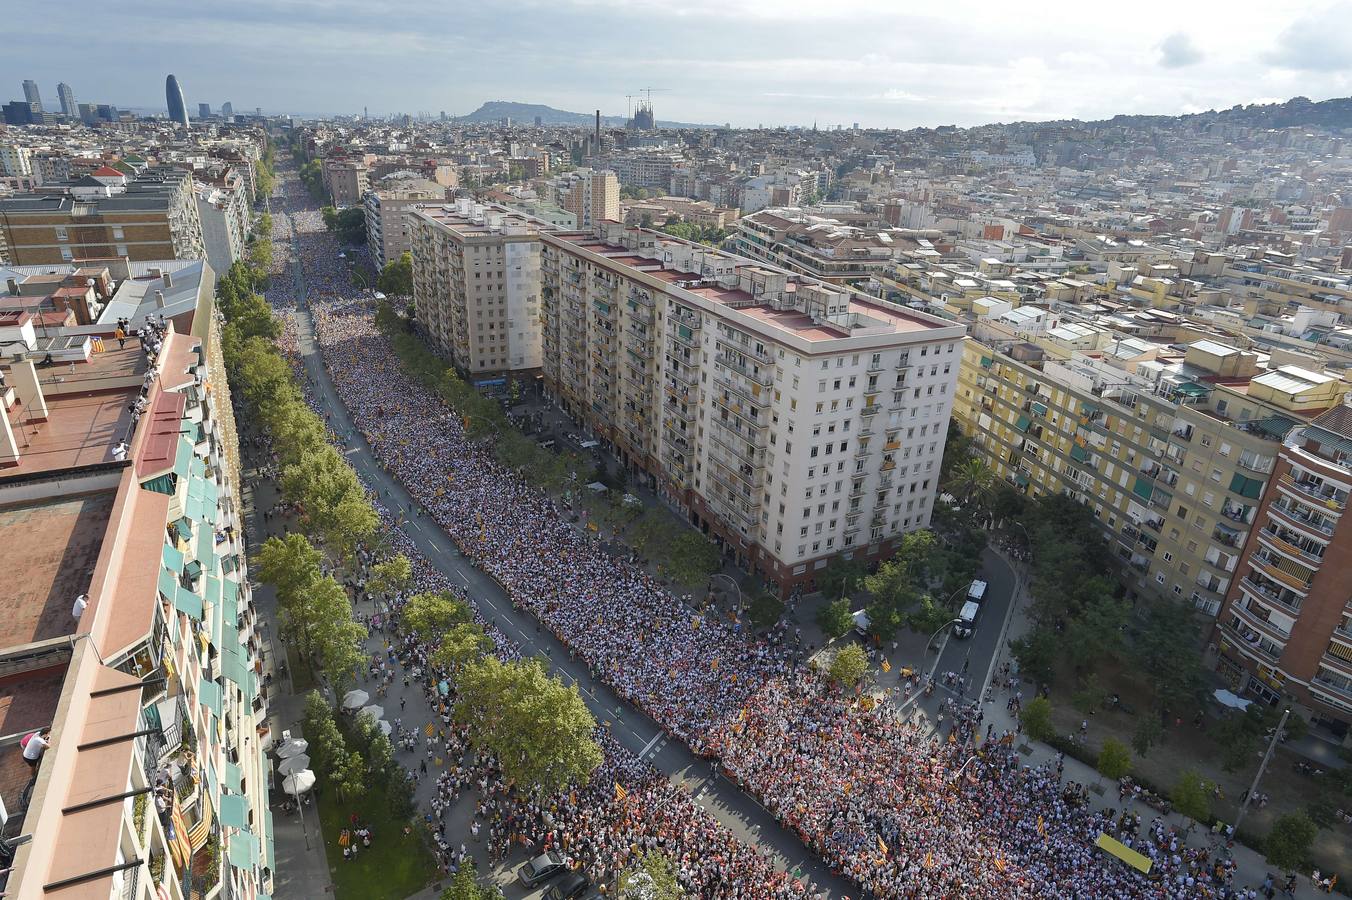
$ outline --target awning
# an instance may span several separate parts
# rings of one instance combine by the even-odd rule
[[[1029,417],[1025,415],[1021,415],[1016,422],[1015,426],[1018,431],[1023,432],[1027,430],[1031,421]]]
[[[175,492],[176,484],[172,474],[164,474],[147,480],[141,483],[141,487],[146,490],[172,496]]]
[[[214,682],[202,677],[199,686],[199,699],[202,704],[214,712],[219,718],[222,714],[222,688]]]
[[[246,829],[242,829],[229,837],[228,857],[231,865],[238,869],[251,869],[257,864],[259,855],[257,839]]]
[[[1030,406],[1031,410],[1037,415],[1044,416],[1048,413],[1048,407],[1044,404],[1037,402],[1032,402]]]
[[[1101,833],[1095,842],[1096,846],[1143,873],[1148,875],[1153,865],[1151,860],[1104,833]]]
[[[1087,449],[1078,445],[1072,445],[1070,452],[1070,456],[1074,460],[1082,463],[1087,461],[1089,457]]]
[[[193,459],[193,446],[187,439],[180,436],[177,447],[173,471],[180,478],[188,477],[190,470],[190,464]]]
[[[238,765],[226,761],[224,764],[224,782],[226,787],[236,793],[242,793],[242,771]]]
[[[1282,416],[1271,416],[1252,423],[1252,427],[1262,433],[1276,440],[1282,440],[1290,430],[1298,424],[1296,421]]]
[[[177,591],[179,586],[177,578],[169,571],[165,569],[161,569],[159,573],[157,586],[159,591],[165,598],[171,602],[175,600]]]
[[[245,688],[245,665],[239,650],[239,645],[235,644],[222,648],[221,655],[221,673],[225,678],[241,688]],[[226,634],[235,634],[233,628],[226,630]]]
[[[982,356],[980,359],[980,365],[985,368],[989,368],[993,364],[993,359],[988,356]]]
[[[1137,476],[1133,484],[1132,492],[1143,499],[1148,501],[1153,493],[1153,485],[1151,481],[1141,476]]]
[[[199,622],[203,619],[203,602],[201,597],[179,585],[174,598],[174,605],[177,610],[188,615]]]
[[[238,794],[227,794],[219,797],[219,808],[221,824],[237,828],[248,828],[248,819],[249,803],[246,796]]]
[[[1193,382],[1186,382],[1175,387],[1175,393],[1179,393],[1189,397],[1205,397],[1210,393],[1211,389],[1203,385]]]
[[[167,544],[163,547],[162,554],[162,559],[164,566],[176,574],[182,571],[184,563],[184,554],[175,547]]]
[[[1015,474],[1015,482],[1021,487],[1027,487],[1030,481],[1029,475],[1021,471]]]

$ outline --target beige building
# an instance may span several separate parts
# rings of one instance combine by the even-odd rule
[[[606,170],[579,169],[557,177],[552,183],[557,199],[557,205],[573,214],[579,228],[589,228],[604,221],[619,221],[621,216],[619,200],[619,182],[614,172]]]
[[[743,565],[786,589],[809,583],[834,555],[873,560],[889,553],[900,534],[929,525],[959,361],[961,326],[648,230],[608,223],[587,231],[541,234],[545,390],[608,445],[629,468],[663,493]]]
[[[1167,356],[1161,347],[1147,361],[1104,353],[1066,352],[1050,341],[1042,345],[1009,341],[991,345],[965,340],[954,416],[995,473],[1031,495],[1066,493],[1091,506],[1118,555],[1131,569],[1137,591],[1185,600],[1214,617],[1231,583],[1285,435],[1316,412],[1336,404],[1347,386],[1335,377],[1290,366],[1262,367],[1256,354],[1208,340],[1192,342],[1181,356]]]
[[[333,206],[340,208],[354,206],[362,202],[362,198],[369,187],[369,170],[363,161],[344,158],[330,158],[325,160],[322,169],[324,185],[328,188]]]
[[[536,370],[541,367],[540,272],[541,247],[536,222],[499,207],[487,207],[462,198],[453,205],[422,205],[409,210],[416,316],[436,346],[472,377]]]
[[[420,203],[444,199],[447,190],[438,183],[422,178],[392,179],[383,180],[380,186],[365,192],[364,200],[367,240],[378,269],[397,259],[404,253],[412,250],[408,212]]]

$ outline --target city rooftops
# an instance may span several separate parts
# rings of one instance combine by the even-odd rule
[[[513,237],[536,237],[538,222],[530,217],[501,206],[488,206],[461,199],[453,205],[424,204],[413,207],[412,212],[448,229],[462,239],[496,236]]]

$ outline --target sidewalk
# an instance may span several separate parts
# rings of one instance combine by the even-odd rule
[[[995,672],[1007,661],[1016,672],[1017,664],[1013,659],[1008,645],[1031,629],[1025,611],[1028,569],[1025,563],[1009,560],[1005,560],[1020,576],[1020,596],[1016,597],[1008,628],[992,667]],[[1106,782],[1094,767],[1068,756],[1064,760],[1064,780],[1091,786],[1102,783],[1105,789],[1101,798],[1092,789],[1089,794],[1090,803],[1096,808],[1121,811],[1124,807],[1118,800],[1116,785]],[[1266,874],[1271,872],[1281,884],[1286,874],[1269,865],[1260,852],[1236,842],[1230,852],[1237,865],[1235,880],[1237,886],[1261,887]],[[1209,846],[1210,830],[1177,813],[1162,817],[1159,811],[1139,801],[1128,801],[1124,808],[1140,816],[1144,826],[1160,817],[1182,833],[1191,826],[1191,831],[1186,833],[1186,845],[1196,847]],[[1006,709],[1007,691],[992,683],[983,707],[984,721],[994,726],[993,735],[1018,729],[1016,717]],[[1027,766],[1035,766],[1057,757],[1057,751],[1050,746],[1020,737],[1018,746]],[[1311,885],[1307,872],[1301,872],[1295,897],[1312,899],[1323,894]]]

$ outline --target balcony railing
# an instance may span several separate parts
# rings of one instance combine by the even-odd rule
[[[1339,499],[1335,492],[1323,490],[1312,483],[1298,480],[1286,473],[1280,476],[1278,480],[1280,484],[1293,490],[1306,497],[1311,499],[1320,506],[1339,513],[1345,508],[1346,498]]]

